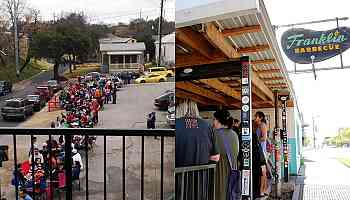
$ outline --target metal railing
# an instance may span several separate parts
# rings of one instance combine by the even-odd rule
[[[215,200],[215,184],[216,168],[216,164],[211,164],[207,165],[192,166],[175,168],[175,178],[176,178],[175,182],[176,200],[195,200],[199,199],[204,200]]]
[[[160,138],[160,185],[158,185],[160,190],[160,199],[164,199],[164,138],[175,138],[175,131],[171,129],[95,129],[34,129],[0,128],[0,135],[12,135],[13,139],[13,146],[9,145],[13,150],[14,174],[18,174],[19,170],[18,168],[17,151],[17,136],[31,136],[31,149],[34,149],[33,138],[34,136],[48,136],[48,140],[51,141],[52,137],[63,135],[65,139],[64,148],[64,161],[65,183],[64,191],[66,200],[73,200],[72,169],[72,137],[75,135],[80,135],[85,137],[85,168],[84,166],[85,174],[85,200],[89,199],[89,161],[88,136],[102,136],[103,138],[103,183],[103,199],[107,199],[107,142],[106,137],[122,137],[122,187],[122,198],[123,200],[127,199],[126,190],[126,137],[140,137],[141,142],[140,147],[141,160],[140,161],[140,195],[141,199],[145,199],[145,138],[149,136],[155,137],[156,136]],[[18,199],[19,189],[19,181],[17,176],[14,176],[15,188],[15,193],[16,199]],[[51,158],[52,152],[52,145],[48,145],[48,150],[49,158]],[[35,184],[33,184],[33,199],[41,199],[35,196]],[[51,170],[49,176],[50,184],[53,180]],[[32,158],[31,162],[34,163],[33,151],[31,151]],[[34,165],[31,164],[31,170],[34,172]],[[34,173],[33,173],[33,180],[35,180]],[[51,164],[49,164],[49,170],[51,168]]]

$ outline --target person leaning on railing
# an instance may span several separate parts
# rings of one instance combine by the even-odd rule
[[[216,141],[216,135],[214,130],[209,123],[202,119],[201,118],[196,103],[190,100],[182,100],[176,108],[176,134],[175,155],[176,159],[175,164],[176,168],[197,166],[200,165],[206,165],[210,163],[219,161],[220,157],[219,150]],[[177,175],[176,180],[176,196],[178,197],[183,193],[183,199],[190,200],[204,200],[208,198],[208,191],[207,187],[213,187],[210,182],[206,173],[195,173],[188,171],[186,176],[188,179],[182,183],[180,180],[182,175]],[[181,188],[185,188],[186,191],[181,191]]]
[[[216,141],[216,136],[213,129],[209,123],[204,120],[199,116],[199,112],[196,103],[190,100],[182,100],[176,108],[176,163],[176,167],[180,167],[187,166],[208,164],[211,161],[219,161],[220,157],[218,147]]]

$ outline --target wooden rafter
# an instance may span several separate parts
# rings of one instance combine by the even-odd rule
[[[183,28],[178,28],[176,31],[176,40],[188,46],[192,49],[196,51],[202,55],[206,58],[211,59],[212,47],[203,36],[199,33],[193,30],[189,27],[185,27]]]
[[[203,79],[199,81],[213,88],[218,90],[227,95],[237,100],[241,101],[240,96],[240,92],[237,91],[230,87],[226,84],[217,79]]]
[[[259,60],[251,61],[252,66],[253,65],[266,64],[271,64],[275,63],[275,59],[267,59],[265,60]]]
[[[205,89],[192,83],[188,82],[177,82],[176,85],[176,89],[179,89],[207,98],[222,104],[223,105],[227,106],[229,105],[226,100],[224,96],[221,95],[211,91],[207,89]]]
[[[242,48],[239,48],[238,51],[240,54],[254,53],[256,52],[268,50],[270,48],[269,45],[259,45],[255,46]]]
[[[206,36],[210,42],[216,44],[213,46],[215,46],[219,49],[229,58],[235,58],[236,54],[231,53],[233,52],[233,51],[237,53],[234,48],[230,45],[222,34],[217,30],[216,26],[212,23],[207,23],[206,26]],[[259,89],[272,101],[274,101],[274,96],[272,92],[259,77],[259,75],[254,72],[253,71],[252,78],[252,84],[254,85]]]
[[[253,86],[255,86],[257,90],[261,90],[268,98],[270,100],[273,102],[274,100],[274,95],[270,89],[265,85],[264,81],[260,79],[259,75],[257,73],[253,72],[252,79]]]
[[[261,26],[259,25],[253,25],[251,26],[240,27],[238,28],[226,29],[222,31],[223,36],[227,37],[230,36],[237,36],[248,33],[256,32],[260,32],[261,30]]]
[[[197,95],[192,94],[188,92],[178,89],[176,91],[176,97],[184,99],[190,99],[203,105],[206,106],[211,104],[208,100],[208,99],[202,97]]]
[[[239,58],[240,56],[236,49],[235,49],[228,43],[227,43],[225,38],[222,34],[213,23],[209,23],[205,24],[205,30],[204,34],[205,36],[212,45],[219,49],[224,53],[227,58]]]
[[[262,80],[267,81],[281,80],[285,80],[284,79],[283,77],[273,77],[269,78],[261,78]]]
[[[257,71],[258,74],[267,74],[276,73],[280,73],[281,71],[281,69],[275,68],[276,69],[262,70]]]
[[[180,54],[176,54],[176,66],[177,68],[182,67],[198,65],[215,63],[222,62],[230,60],[229,59],[222,56],[222,54],[214,53],[210,56],[212,56],[211,59],[208,59],[198,53],[194,53],[190,55]],[[275,62],[275,60],[273,59],[269,59],[265,60],[261,60],[251,61],[252,66],[253,65],[264,64],[271,64]]]

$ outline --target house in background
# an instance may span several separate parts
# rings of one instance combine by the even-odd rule
[[[166,35],[163,37],[162,38],[161,57],[161,64],[163,65],[170,66],[174,66],[175,64],[175,32],[172,33],[167,35]],[[159,52],[159,41],[156,41],[155,44],[155,52],[156,60],[158,60]]]
[[[100,45],[101,59],[102,66],[106,66],[104,71],[110,73],[126,71],[131,72],[138,72],[143,71],[144,57],[144,53],[146,49],[144,42],[138,42],[132,38],[124,38],[113,36],[112,37],[100,39],[99,41]]]

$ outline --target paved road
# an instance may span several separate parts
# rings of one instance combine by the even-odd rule
[[[329,147],[315,151],[316,150],[310,150],[305,153],[305,160],[306,170],[305,174],[306,176],[305,180],[304,193],[303,200],[350,200],[350,169],[335,159],[338,157],[347,157],[350,155],[350,151],[346,149],[334,148],[327,148]]]
[[[5,100],[16,97],[24,97],[27,95],[33,94],[33,93],[36,89],[36,87],[44,83],[45,83],[53,78],[53,70],[49,71],[43,72],[34,77],[29,81],[24,83],[24,85],[19,87],[20,88],[14,91],[10,94],[9,95],[0,97],[0,108],[4,106],[5,104]],[[22,121],[6,121],[1,118],[3,117],[0,117],[0,127],[14,127],[18,126],[21,122]],[[62,65],[59,69],[59,73],[61,74],[66,70],[68,66],[64,66]]]

